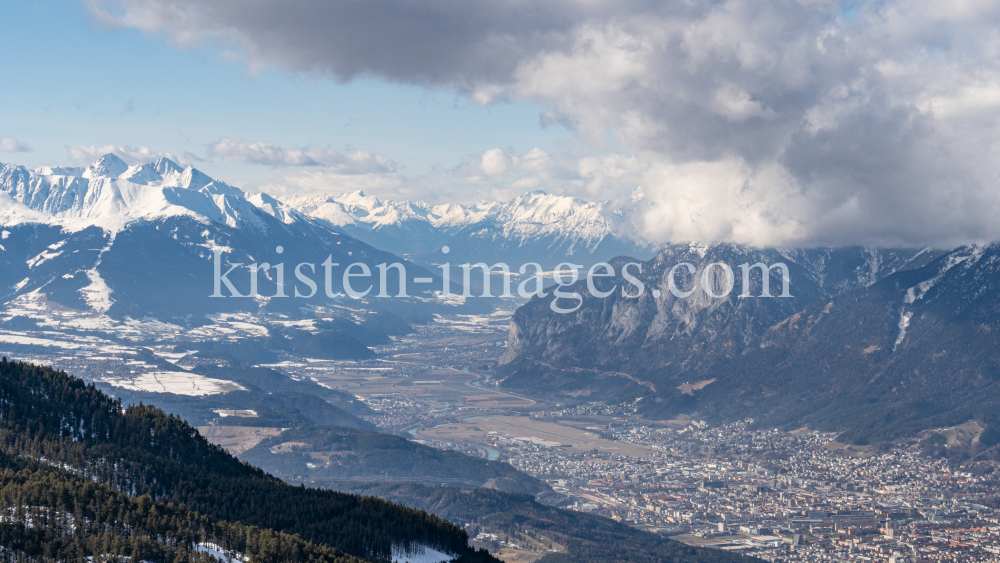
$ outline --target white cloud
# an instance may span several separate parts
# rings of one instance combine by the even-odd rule
[[[385,198],[414,199],[415,194],[402,176],[396,173],[339,173],[335,168],[323,167],[297,168],[273,180],[254,188],[277,196],[308,195],[338,195],[345,192],[360,190]]]
[[[329,168],[341,175],[390,173],[396,171],[396,163],[382,155],[365,151],[341,151],[325,147],[312,146],[294,149],[283,148],[275,144],[264,142],[250,142],[225,138],[212,145],[209,150],[210,154],[223,160],[280,167],[285,166],[320,166]]]
[[[26,144],[12,137],[0,138],[0,152],[14,153],[15,152],[30,152],[32,149]]]
[[[491,149],[484,152],[481,158],[481,162],[480,167],[483,173],[489,176],[495,176],[505,174],[514,164],[512,157],[500,149]]]
[[[719,88],[714,94],[711,106],[716,113],[734,122],[742,122],[753,117],[768,119],[776,117],[776,112],[771,109],[764,109],[758,101],[753,100],[748,92],[732,84],[728,84]]]
[[[537,147],[521,154],[511,149],[494,148],[477,155],[469,155],[461,165],[449,170],[434,170],[424,174],[406,175],[398,171],[382,171],[360,172],[328,166],[274,167],[279,175],[270,180],[254,184],[253,189],[284,195],[338,194],[359,189],[382,198],[420,200],[434,204],[445,203],[473,203],[484,200],[507,200],[537,189],[559,195],[584,196],[590,199],[606,199],[631,192],[643,179],[641,165],[633,156],[625,155],[581,156],[572,153],[550,154]]]
[[[458,181],[493,185],[495,189],[512,188],[512,195],[521,195],[515,191],[540,186],[553,193],[564,194],[585,194],[593,198],[632,190],[640,179],[640,165],[632,156],[617,154],[607,154],[599,156],[582,156],[569,152],[558,154],[550,154],[537,147],[521,154],[509,149],[490,148],[478,156],[469,158],[450,173]]]
[[[871,243],[947,245],[974,240],[1000,239],[1000,169],[1000,3],[983,0],[951,3],[892,0],[862,5],[847,18],[842,3],[829,0],[721,0],[717,2],[592,1],[562,0],[531,4],[510,0],[481,3],[421,3],[398,0],[377,4],[297,0],[276,4],[215,0],[90,0],[101,21],[161,33],[179,45],[196,46],[211,42],[230,48],[253,69],[271,65],[346,80],[362,74],[435,88],[455,88],[480,104],[527,99],[546,106],[540,123],[568,125],[594,147],[602,147],[610,133],[633,154],[585,158],[544,155],[527,165],[527,156],[500,149],[469,159],[451,175],[491,191],[538,185],[554,191],[574,190],[592,197],[618,193],[631,181],[657,203],[647,216],[647,232],[665,240],[728,240],[751,244]],[[289,165],[282,152],[274,165]]]
[[[178,156],[170,152],[155,150],[148,147],[140,147],[107,145],[103,146],[87,145],[67,145],[66,149],[71,160],[76,163],[85,165],[92,163],[105,154],[114,154],[130,165],[152,162],[162,157],[170,159],[183,166],[202,159],[196,155],[186,152],[182,155]]]

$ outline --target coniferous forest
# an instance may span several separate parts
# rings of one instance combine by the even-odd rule
[[[469,549],[465,530],[438,517],[375,498],[291,486],[239,460],[204,439],[184,421],[146,404],[126,407],[81,380],[46,367],[2,359],[0,367],[0,557],[9,560],[41,561],[120,560],[127,558],[153,562],[209,560],[211,552],[198,544],[211,544],[219,552],[238,554],[247,561],[389,561],[394,549],[426,546],[457,555],[460,562],[497,561],[486,552]]]

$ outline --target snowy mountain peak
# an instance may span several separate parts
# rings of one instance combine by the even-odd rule
[[[199,190],[213,183],[214,180],[199,170],[192,167],[188,167],[182,171],[180,186],[192,190]]]
[[[270,195],[265,193],[252,193],[246,193],[246,199],[251,203],[261,210],[286,224],[290,224],[309,221],[300,212]]]
[[[7,165],[0,166],[0,193],[11,200],[10,208],[0,219],[9,224],[28,221],[58,224],[73,231],[96,225],[109,232],[118,232],[131,222],[180,216],[190,216],[204,222],[214,222],[233,227],[244,225],[259,229],[263,227],[261,216],[265,211],[287,222],[307,220],[299,213],[290,213],[274,200],[251,203],[240,189],[215,180],[192,166],[184,169],[168,159],[160,159],[156,162],[128,166],[117,156],[108,154],[86,169],[43,167],[31,172],[21,166]],[[273,201],[272,209],[265,209]]]
[[[119,178],[123,179],[135,184],[147,184],[159,181],[163,179],[161,174],[155,169],[154,165],[150,164],[141,165],[129,167],[125,172],[119,175]]]
[[[165,176],[176,173],[178,174],[182,172],[182,168],[175,162],[165,157],[161,157],[152,165],[155,171],[162,176]]]
[[[286,225],[309,222],[362,240],[374,246],[416,256],[428,256],[447,246],[457,253],[465,246],[469,255],[482,254],[478,249],[489,248],[484,256],[512,257],[515,251],[535,261],[569,255],[581,256],[647,255],[646,245],[621,235],[629,215],[608,202],[588,202],[577,198],[534,191],[507,201],[484,201],[469,205],[456,203],[431,206],[422,201],[383,200],[359,190],[338,195],[279,198],[266,194],[247,194],[192,167],[183,168],[165,157],[154,162],[128,166],[116,156],[108,153],[86,169],[45,168],[29,171],[22,166],[7,165],[0,168],[0,194],[16,203],[0,220],[38,221],[39,214],[49,222],[76,230],[95,224],[110,232],[118,232],[131,222],[183,215],[232,227],[248,226],[265,230],[266,216],[274,217]]]
[[[631,214],[604,202],[588,202],[574,197],[550,194],[537,189],[508,201],[484,201],[469,205],[455,203],[432,205],[419,201],[402,201],[382,200],[359,191],[332,196],[293,197],[282,199],[283,203],[303,215],[381,248],[391,248],[400,253],[420,255],[437,252],[446,244],[454,251],[460,244],[483,245],[499,248],[515,248],[524,253],[539,244],[538,256],[562,253],[591,255],[598,251],[611,253],[648,254],[647,243],[632,244],[623,234]],[[269,206],[264,205],[269,214],[278,215]]]
[[[126,172],[129,168],[127,164],[114,154],[109,153],[104,155],[90,166],[83,174],[83,178],[100,178],[102,177],[115,178]]]
[[[359,189],[358,191],[345,193],[338,197],[332,199],[346,206],[354,206],[370,212],[381,206],[383,202],[374,196],[369,196]]]

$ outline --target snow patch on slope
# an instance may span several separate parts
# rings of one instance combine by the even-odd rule
[[[899,333],[893,347],[893,352],[895,352],[900,343],[901,344],[905,337],[906,331],[909,326],[913,313],[908,311],[903,310],[901,313],[900,319],[898,323]]]
[[[218,544],[210,542],[202,542],[193,546],[194,551],[212,556],[218,560],[225,563],[246,562],[251,559],[239,552],[227,552]]]
[[[87,286],[80,289],[81,297],[87,302],[91,309],[98,313],[106,313],[114,303],[111,297],[112,291],[99,274],[98,269],[102,261],[103,255],[112,247],[115,237],[113,233],[109,238],[108,243],[100,252],[92,269],[85,271],[91,283]]]
[[[426,546],[418,546],[417,548],[408,552],[402,548],[398,547],[393,547],[392,563],[436,563],[449,562],[455,559],[455,557],[441,552]]]
[[[30,259],[26,262],[29,268],[29,269],[33,269],[49,260],[58,257],[63,253],[59,251],[54,252],[47,250],[42,252],[38,255]]]
[[[945,275],[949,271],[956,266],[964,263],[964,267],[967,269],[976,263],[982,256],[984,252],[984,247],[977,245],[970,245],[948,255],[944,260],[938,271],[937,275],[918,284],[907,289],[904,299],[904,304],[911,304],[924,298],[928,291],[936,285]]]
[[[110,308],[114,302],[111,297],[112,291],[107,285],[96,269],[85,271],[91,283],[87,286],[80,289],[80,293],[93,311],[100,313],[106,313]]]

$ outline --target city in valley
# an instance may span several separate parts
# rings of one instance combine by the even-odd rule
[[[593,403],[570,407],[508,393],[491,382],[488,371],[504,349],[509,317],[502,313],[490,316],[442,319],[380,350],[385,359],[360,363],[314,362],[283,366],[286,370],[354,393],[382,414],[376,422],[384,430],[403,431],[426,444],[500,460],[547,482],[560,496],[546,501],[602,515],[692,544],[752,554],[773,561],[859,560],[1000,561],[1000,499],[994,496],[999,473],[977,474],[922,455],[915,443],[879,453],[835,443],[835,435],[802,429],[790,432],[754,429],[751,419],[719,427],[688,418],[655,423],[633,415],[634,405]],[[947,432],[952,439],[975,439],[978,428],[973,424]]]
[[[956,466],[922,447],[918,438],[879,450],[836,443],[834,435],[804,428],[788,432],[756,427],[751,420],[713,426],[695,417],[653,422],[636,415],[636,404],[566,403],[511,394],[491,381],[491,369],[505,348],[510,310],[491,314],[441,317],[376,350],[378,358],[365,361],[335,361],[286,356],[269,366],[299,380],[304,378],[356,395],[377,413],[368,418],[383,431],[404,435],[427,445],[503,462],[548,483],[554,492],[539,496],[541,502],[600,515],[694,545],[749,554],[771,561],[1000,561],[1000,500],[995,494],[1000,475],[990,461],[967,467]],[[178,371],[173,376],[134,357],[142,347],[182,368],[187,364],[178,342],[260,334],[277,319],[243,315],[215,318],[215,323],[192,331],[174,331],[170,325],[101,327],[103,336],[27,330],[7,332],[5,348],[25,352],[24,359],[54,365],[98,383],[183,394],[224,392],[226,383]],[[225,411],[207,433],[211,440],[237,454],[282,429],[226,426],[223,418],[241,413]],[[509,561],[532,561],[544,555],[543,548],[484,530],[477,539]],[[972,423],[936,431],[950,444],[974,442],[982,428]],[[158,331],[157,344],[140,343],[137,334]],[[86,318],[59,320],[89,328]],[[712,384],[710,380],[688,384],[691,389]]]

